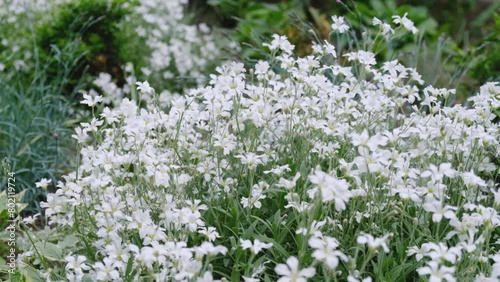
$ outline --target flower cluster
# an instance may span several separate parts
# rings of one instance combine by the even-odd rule
[[[186,23],[187,15],[185,11],[188,0],[140,0],[134,8],[134,13],[128,19],[129,24],[135,26],[135,31],[145,44],[144,47],[150,49],[150,56],[148,59],[148,67],[143,69],[143,73],[147,76],[151,74],[158,75],[164,80],[170,80],[175,79],[177,84],[181,83],[178,78],[194,80],[197,84],[205,83],[205,76],[204,72],[209,64],[219,57],[220,51],[217,47],[209,26],[203,23],[198,25],[191,25]]]
[[[283,36],[276,36],[268,46],[274,56],[268,61],[259,61],[250,72],[241,63],[233,62],[218,67],[208,86],[192,89],[162,105],[151,103],[142,109],[126,98],[114,109],[107,108],[100,117],[76,129],[81,148],[81,161],[76,172],[68,175],[44,204],[53,235],[74,229],[91,237],[66,248],[66,278],[73,280],[119,281],[142,278],[160,281],[213,281],[213,277],[242,280],[235,268],[241,270],[244,280],[305,281],[316,276],[320,282],[326,277],[338,276],[339,280],[371,281],[371,276],[399,275],[393,270],[398,264],[400,273],[410,272],[412,265],[424,259],[416,272],[422,276],[430,275],[433,281],[454,281],[454,275],[460,268],[482,264],[467,273],[471,279],[497,275],[498,258],[495,231],[499,226],[498,193],[491,178],[498,167],[491,159],[500,157],[500,131],[492,113],[500,87],[496,82],[481,87],[479,98],[473,98],[474,108],[445,106],[446,96],[454,91],[423,86],[419,74],[396,61],[378,63],[370,50],[347,51],[343,54],[330,43],[316,43],[314,54],[304,57],[293,56],[293,45]],[[22,261],[38,262],[31,249],[20,256]],[[334,24],[339,33],[348,29],[343,19],[336,17]],[[149,84],[140,82],[138,90],[157,96]],[[409,20],[404,17],[396,20],[411,31]],[[401,256],[398,252],[406,252],[406,246],[412,246],[407,252],[418,256]]]

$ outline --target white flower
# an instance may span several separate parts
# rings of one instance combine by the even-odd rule
[[[388,138],[383,136],[379,134],[374,135],[370,137],[368,132],[365,128],[361,134],[355,133],[351,133],[352,143],[353,145],[367,148],[372,152],[376,150],[379,146],[383,146],[387,144],[387,142]]]
[[[348,282],[372,282],[372,278],[368,276],[369,277],[366,277],[361,280],[360,280],[361,278],[358,279],[351,275],[349,275],[347,279]]]
[[[262,280],[258,278],[250,277],[242,276],[242,277],[244,281],[245,282],[259,282]]]
[[[137,87],[137,91],[138,90],[145,94],[150,95],[154,93],[154,90],[150,85],[148,81],[143,81],[145,82],[136,82]]]
[[[78,143],[84,143],[89,137],[86,130],[85,130],[80,127],[76,127],[75,130],[76,134],[71,135],[72,138],[76,139]]]
[[[442,265],[440,266],[437,262],[433,261],[429,261],[426,266],[417,269],[418,274],[421,276],[426,275],[430,275],[430,276],[428,281],[433,282],[440,282],[444,280],[448,282],[455,282],[456,280],[453,276],[454,270],[455,272],[455,267],[449,267]]]
[[[268,249],[272,247],[274,245],[271,243],[264,243],[257,239],[255,239],[253,245],[252,242],[249,240],[244,240],[240,238],[240,242],[243,250],[249,249],[253,252],[251,253],[257,254],[263,249]]]
[[[331,55],[335,58],[337,58],[337,54],[335,48],[336,47],[328,42],[329,41],[324,40],[324,43],[322,44],[313,43],[313,47],[312,47],[314,52],[324,56],[327,55]]]
[[[341,17],[336,16],[332,16],[333,23],[331,26],[332,30],[337,31],[340,33],[344,33],[349,30],[349,28],[346,23],[345,25],[344,17],[340,16]]]
[[[253,153],[250,152],[245,155],[236,155],[235,157],[240,159],[241,163],[248,166],[250,168],[248,169],[253,169],[257,167],[257,165],[262,164],[263,164],[262,157]]]
[[[104,257],[103,262],[96,262],[93,266],[93,267],[96,272],[96,280],[101,281],[114,281],[118,280],[120,276],[114,265],[113,259],[105,258]]]
[[[500,189],[496,190],[492,188],[490,190],[494,197],[494,201],[493,205],[496,207],[500,207]]]
[[[198,233],[202,234],[206,236],[207,236],[208,240],[211,242],[220,237],[219,233],[217,232],[215,227],[207,227],[209,228],[204,227],[200,227],[198,231]]]
[[[287,165],[276,167],[270,170],[266,171],[264,171],[264,174],[267,174],[272,173],[276,175],[281,175],[286,171],[290,171],[289,165],[287,163]]]
[[[91,94],[83,93],[84,100],[83,100],[79,103],[88,105],[90,107],[95,107],[97,104],[98,103],[103,101],[103,97],[99,95],[97,95],[97,92],[93,90],[91,90],[90,93]]]
[[[35,183],[36,187],[38,188],[47,189],[48,185],[53,181],[50,179],[48,179],[42,178],[40,181]]]
[[[394,31],[389,24],[385,23],[384,23],[380,20],[378,18],[374,17],[372,22],[374,26],[380,26],[382,34],[382,35],[386,36],[394,33]]]
[[[461,256],[461,248],[459,247],[452,247],[448,248],[444,243],[440,242],[438,244],[432,243],[426,243],[425,246],[428,251],[424,254],[429,257],[434,261],[442,262],[446,261],[450,262],[454,264]]]
[[[183,208],[181,211],[180,215],[181,215],[180,219],[182,223],[183,224],[192,232],[196,231],[199,227],[201,227],[205,225],[201,218],[201,215],[199,211],[192,211],[191,209],[187,208]]]
[[[216,282],[221,280],[214,280],[212,274],[208,271],[206,271],[203,276],[201,276],[197,278],[196,282]]]
[[[202,246],[196,247],[194,248],[196,253],[197,253],[196,257],[201,257],[204,255],[215,256],[219,254],[225,255],[226,254],[228,250],[226,247],[222,246],[216,246],[212,244],[214,243],[208,242],[204,242],[200,245]]]
[[[419,261],[423,258],[425,254],[428,250],[426,247],[425,243],[422,247],[423,248],[419,248],[416,246],[410,247],[407,251],[407,256],[410,256],[415,255],[416,260]]]
[[[374,238],[372,235],[363,233],[357,237],[357,243],[360,244],[364,244],[368,245],[369,248],[374,250],[380,247],[382,247],[384,251],[384,252],[389,253],[389,249],[386,242],[391,235],[392,237],[392,234],[387,234],[380,238]]]
[[[418,31],[419,30],[415,27],[413,22],[407,18],[406,17],[408,13],[405,13],[402,19],[399,15],[392,16],[393,20],[394,23],[403,25],[403,26],[406,30],[410,31],[414,34],[416,34]]]
[[[337,54],[336,51],[335,46],[331,44],[325,40],[324,43],[324,50],[325,54],[329,54],[333,56],[335,58],[337,58]]]
[[[435,222],[439,222],[441,221],[443,216],[448,219],[453,218],[455,217],[455,213],[454,211],[458,208],[447,205],[443,207],[443,205],[441,201],[433,199],[434,198],[429,197],[427,202],[421,206],[425,209],[425,211],[434,213],[433,214],[431,219]]]
[[[315,188],[311,189],[307,191],[309,197],[313,199],[317,196],[319,191],[323,202],[329,202],[334,201],[336,210],[341,211],[346,209],[346,204],[352,196],[351,192],[348,190],[349,186],[348,182],[342,179],[338,179],[331,175],[327,174],[316,168],[314,172],[308,177],[311,183],[315,184]]]
[[[310,247],[314,248],[315,250],[312,255],[316,260],[324,262],[327,267],[331,270],[335,270],[338,265],[340,260],[347,262],[348,260],[347,256],[340,251],[335,249],[339,246],[339,242],[335,238],[329,237],[320,238],[316,237],[311,237],[308,242]]]
[[[100,115],[101,117],[105,118],[106,122],[109,124],[111,124],[117,121],[118,121],[117,115],[119,115],[116,112],[111,110],[107,107],[105,107]]]
[[[237,144],[236,142],[236,138],[233,134],[223,135],[218,134],[214,134],[213,137],[215,141],[214,142],[214,147],[218,147],[223,149],[223,155],[227,155],[236,148]]]
[[[83,280],[84,275],[83,273],[79,274],[76,274],[71,272],[67,272],[66,275],[67,281],[70,282],[79,282]],[[49,281],[51,280],[46,280]]]
[[[266,43],[263,44],[263,46],[267,46],[271,51],[278,49],[282,50],[283,51],[288,54],[291,54],[295,46],[291,44],[286,36],[282,36],[275,34],[273,34],[273,39],[270,44]]]
[[[499,278],[500,276],[500,254],[493,254],[495,255],[491,255],[491,257],[495,263],[492,266],[492,271],[491,276],[497,278]]]
[[[299,262],[297,258],[292,256],[287,259],[286,264],[278,264],[275,268],[275,272],[282,277],[280,277],[277,282],[306,282],[307,278],[311,278],[315,275],[316,271],[314,267],[310,267],[299,270]]]
[[[23,218],[23,223],[27,225],[31,225],[34,224],[37,219],[37,218],[41,216],[41,213],[38,213],[32,216],[28,216]]]
[[[91,268],[84,263],[87,259],[85,256],[77,255],[79,256],[66,256],[65,259],[67,263],[65,268],[67,269],[65,270],[72,270],[78,275],[83,273],[83,271],[87,271]]]
[[[361,50],[359,51],[346,53],[343,56],[347,57],[348,61],[358,61],[362,64],[368,66],[377,64],[376,63],[375,55],[374,53]]]
[[[258,188],[254,187],[252,189],[250,197],[242,197],[240,201],[243,207],[254,207],[258,209],[262,208],[262,203],[259,201],[266,198],[266,195],[262,194],[262,190]]]
[[[261,264],[254,268],[252,275],[249,277],[244,276],[242,277],[244,281],[245,282],[258,282],[262,280],[257,278],[260,274],[266,270],[266,268],[265,264],[269,263],[268,261]]]
[[[258,61],[258,62],[255,66],[255,74],[258,75],[263,75],[267,73],[268,71],[270,66],[268,62],[264,61]]]
[[[438,183],[442,180],[444,176],[450,177],[450,178],[455,176],[456,172],[450,163],[443,163],[439,165],[439,168],[432,164],[431,165],[430,163],[429,170],[422,172],[421,176],[423,177],[427,177],[431,176],[431,178],[434,182]]]
[[[100,126],[104,123],[103,122],[102,120],[97,120],[94,116],[94,119],[93,117],[90,123],[88,123],[82,122],[81,124],[84,129],[86,132],[91,131],[89,132],[97,131],[99,126]]]
[[[292,180],[288,180],[283,178],[279,178],[278,182],[276,185],[276,186],[281,187],[288,189],[293,189],[296,185],[296,183],[298,179],[301,176],[299,172],[298,171]]]
[[[483,187],[486,186],[486,182],[475,174],[473,171],[469,171],[471,172],[463,172],[461,175],[464,182],[467,187],[474,187],[479,186]]]

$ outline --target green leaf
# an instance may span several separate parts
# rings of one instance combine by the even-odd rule
[[[61,125],[64,127],[72,127],[80,122],[80,120],[78,119],[71,119],[66,121]]]
[[[58,245],[59,246],[62,248],[71,247],[71,246],[75,246],[78,241],[79,243],[79,238],[73,235],[68,235],[70,236],[65,237],[63,241],[59,242]]]
[[[1,256],[0,258],[0,271],[5,271],[9,269],[9,267],[8,267],[6,262]]]
[[[134,256],[131,256],[128,261],[127,263],[127,267],[125,273],[125,280],[128,281],[133,281],[131,280],[133,277],[133,272],[134,274],[133,268]]]
[[[497,2],[490,5],[480,13],[478,17],[470,24],[474,27],[477,28],[482,26],[495,15],[493,14],[500,9],[500,2]]]
[[[23,268],[20,269],[21,274],[23,275],[27,282],[44,282],[46,281],[40,274],[37,270],[32,267],[28,267],[30,266]]]
[[[52,243],[46,242],[39,242],[35,243],[35,245],[36,249],[37,247],[39,253],[43,255],[46,259],[54,261],[64,261],[63,252],[61,247]]]

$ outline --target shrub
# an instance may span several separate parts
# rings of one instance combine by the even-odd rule
[[[75,0],[53,6],[49,11],[52,16],[47,18],[44,22],[38,24],[36,32],[37,40],[42,56],[50,57],[72,41],[78,40],[77,54],[83,54],[73,69],[65,87],[66,94],[71,93],[75,85],[85,75],[96,76],[103,72],[111,73],[119,84],[124,85],[123,72],[121,68],[124,63],[120,57],[119,25],[121,20],[130,12],[124,8],[123,1],[105,1]],[[56,64],[48,65],[46,71],[50,79],[56,78],[59,70]],[[67,58],[71,60],[75,58]]]

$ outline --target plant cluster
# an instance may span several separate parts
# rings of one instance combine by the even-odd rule
[[[273,33],[286,34],[291,43],[296,45],[296,53],[303,55],[311,50],[311,29],[316,30],[322,38],[326,38],[331,30],[326,20],[328,14],[342,15],[350,20],[354,32],[360,34],[367,31],[367,36],[375,36],[378,32],[377,28],[369,28],[374,17],[385,20],[396,14],[401,15],[407,13],[411,15],[416,27],[421,31],[416,39],[401,37],[393,41],[382,50],[373,49],[378,60],[387,61],[396,59],[408,66],[416,68],[423,76],[424,81],[437,87],[456,88],[458,92],[458,101],[462,102],[481,85],[487,82],[496,80],[499,66],[497,58],[500,53],[495,42],[498,37],[495,33],[498,28],[494,20],[495,13],[500,7],[500,2],[474,0],[462,1],[436,1],[384,0],[354,1],[350,0],[336,1],[297,0],[285,1],[258,1],[211,0],[207,2],[220,14],[221,25],[235,27],[231,34],[238,42],[243,42],[242,51],[238,52],[239,56],[245,60],[263,59],[263,54],[255,51],[253,47],[258,46]],[[194,3],[204,2],[199,0]]]
[[[81,91],[83,87],[93,93],[88,87],[93,86],[105,96],[106,105],[118,105],[123,97],[135,94],[126,86],[136,81],[126,81],[132,77],[147,78],[171,93],[182,92],[185,87],[198,85],[204,79],[203,73],[220,54],[207,25],[189,25],[189,15],[185,12],[186,1],[121,1],[57,0],[37,1],[15,0],[0,2],[0,17],[2,21],[0,49],[0,85],[4,92],[0,97],[1,136],[0,141],[0,150],[2,157],[7,157],[18,177],[18,190],[29,190],[25,199],[31,206],[25,211],[35,213],[41,211],[37,204],[44,196],[42,191],[34,186],[34,181],[43,178],[52,179],[54,184],[64,170],[71,166],[67,157],[74,155],[69,132],[78,121],[85,120],[90,114],[75,106],[82,96]],[[10,30],[17,30],[20,36],[15,38],[9,35]],[[4,184],[7,178],[2,174],[0,183]],[[141,52],[134,51],[142,44]]]
[[[180,92],[189,85],[196,86],[213,59],[220,55],[219,49],[213,47],[214,41],[207,26],[189,25],[190,19],[185,8],[187,1],[130,1],[48,0],[42,1],[20,0],[0,1],[0,87],[2,91],[0,99],[0,161],[7,163],[10,170],[0,175],[0,192],[7,189],[8,173],[15,173],[20,217],[32,216],[39,218],[32,223],[39,228],[45,226],[41,219],[45,215],[39,202],[47,200],[46,193],[55,191],[58,180],[77,166],[74,162],[78,151],[71,137],[75,125],[87,120],[91,113],[77,104],[83,95],[96,95],[91,85],[105,96],[103,103],[110,106],[118,106],[124,97],[135,95],[135,89],[129,89],[127,84],[133,84],[137,77],[150,79],[170,93]],[[159,56],[165,56],[163,63],[153,68],[158,75],[156,80],[145,67]],[[9,219],[3,209],[0,213],[2,231],[0,239],[3,243],[10,234],[3,228]],[[6,270],[5,259],[10,250],[7,244],[0,247],[0,271]],[[168,70],[172,78],[168,80],[163,78]],[[176,80],[180,74],[190,78]],[[21,241],[15,248],[16,253],[20,251]],[[168,21],[164,18],[166,11],[170,12]],[[127,81],[132,73],[134,81]],[[0,279],[4,281],[4,274],[0,273]],[[0,194],[2,204],[5,195]],[[152,26],[159,27],[155,31]]]
[[[345,52],[339,45],[351,35],[349,23],[342,17],[333,16],[331,27],[338,40],[314,42],[309,56],[297,56],[286,36],[274,35],[272,41],[265,44],[269,57],[248,70],[242,63],[229,62],[217,67],[207,86],[190,89],[182,95],[156,91],[147,81],[133,83],[128,88],[137,88],[137,100],[123,99],[116,108],[105,107],[101,114],[94,111],[105,97],[87,92],[82,103],[91,107],[94,117],[74,130],[80,158],[76,170],[57,183],[58,191],[49,194],[43,204],[47,225],[42,231],[28,230],[33,218],[26,218],[18,224],[26,227],[24,250],[17,260],[22,274],[32,279],[86,281],[373,281],[427,280],[432,281],[495,281],[499,279],[500,193],[494,181],[500,170],[492,160],[500,155],[500,124],[493,122],[500,103],[500,86],[493,82],[482,85],[477,96],[470,98],[473,108],[451,104],[456,90],[425,86],[417,70],[406,67],[396,60],[377,62],[370,38]],[[406,15],[394,15],[390,24],[374,17],[373,22],[381,35],[389,40],[393,32],[418,32],[417,28]],[[135,101],[145,101],[140,108]],[[47,181],[37,183],[43,188]]]
[[[187,87],[200,85],[206,83],[206,72],[221,56],[220,49],[216,44],[210,27],[206,24],[202,23],[195,25],[189,23],[190,16],[185,10],[188,1],[182,0],[163,1],[159,0],[139,0],[133,7],[133,12],[126,20],[123,28],[126,33],[134,32],[138,38],[135,45],[128,45],[128,50],[135,53],[138,45],[149,51],[138,62],[141,72],[137,77],[145,77],[165,89],[174,93],[181,92]]]

